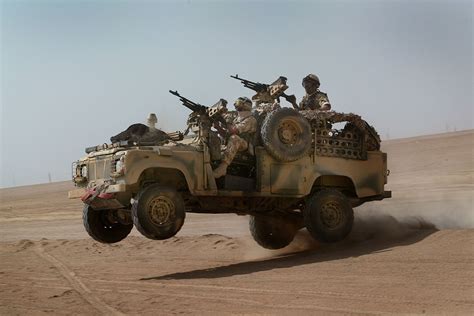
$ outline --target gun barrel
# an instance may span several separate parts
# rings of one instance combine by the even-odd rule
[[[257,92],[260,92],[266,89],[267,89],[268,85],[257,82],[255,82],[245,79],[242,78],[237,75],[233,76],[232,74],[230,77],[241,81],[241,82],[244,86],[244,87],[248,88]]]
[[[180,94],[176,91],[178,90],[175,91],[169,90],[170,93],[176,96],[180,97]]]
[[[205,112],[207,107],[198,103],[196,103],[186,98],[181,95],[176,91],[169,90],[170,93],[178,97],[184,106],[185,106],[194,112]]]

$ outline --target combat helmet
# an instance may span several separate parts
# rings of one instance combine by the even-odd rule
[[[249,98],[245,97],[239,97],[234,103],[236,110],[241,111],[250,111],[252,107],[252,102]]]
[[[318,77],[319,76],[317,76],[313,74],[308,74],[307,76],[303,78],[302,83],[303,87],[308,84],[316,84],[316,85],[318,89],[320,85],[320,81]]]

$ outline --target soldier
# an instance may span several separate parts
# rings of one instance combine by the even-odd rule
[[[255,102],[255,107],[254,111],[260,116],[261,115],[265,115],[270,112],[275,110],[281,108],[280,104],[277,99],[273,100],[265,101],[263,101],[257,97],[256,97],[258,94],[252,98]]]
[[[215,178],[219,178],[225,175],[227,171],[227,168],[231,163],[237,153],[248,149],[251,144],[251,140],[257,129],[257,122],[251,113],[252,101],[245,97],[240,97],[235,101],[234,105],[237,112],[237,115],[228,129],[228,131],[231,135],[228,140],[226,148],[224,152],[224,157],[220,165],[213,172]]]
[[[302,99],[298,107],[296,104],[296,99],[292,100],[292,103],[295,108],[299,108],[301,110],[311,110],[328,111],[331,109],[331,105],[328,99],[327,94],[322,92],[319,90],[320,82],[319,78],[313,74],[309,74],[303,79],[302,84],[306,91],[306,95]]]

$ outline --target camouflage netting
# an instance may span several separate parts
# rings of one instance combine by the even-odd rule
[[[367,151],[373,151],[380,150],[380,138],[376,130],[358,115],[351,113],[348,114],[331,111],[326,112],[310,110],[299,111],[311,124],[316,134],[316,154],[323,156],[334,156],[353,159],[367,159]],[[334,129],[332,124],[346,122],[344,129]]]

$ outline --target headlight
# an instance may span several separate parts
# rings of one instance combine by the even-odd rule
[[[73,162],[72,165],[72,176],[73,178],[77,176],[77,169],[78,165],[77,162]]]
[[[121,157],[116,160],[115,159],[114,169],[111,175],[113,177],[119,177],[124,175],[125,171],[125,165],[124,161],[125,159],[125,155],[122,155]]]
[[[123,168],[124,165],[123,162],[122,158],[116,162],[115,168],[116,172],[121,172]]]
[[[83,182],[87,181],[88,170],[86,165],[81,165],[81,161],[77,161],[72,164],[72,174],[73,182],[77,184],[83,183]]]
[[[81,176],[85,178],[87,178],[88,174],[88,170],[87,166],[82,166],[81,171]]]
[[[125,166],[124,162],[125,158],[125,156],[123,155],[116,161],[115,166],[115,171],[118,173],[123,174]]]

